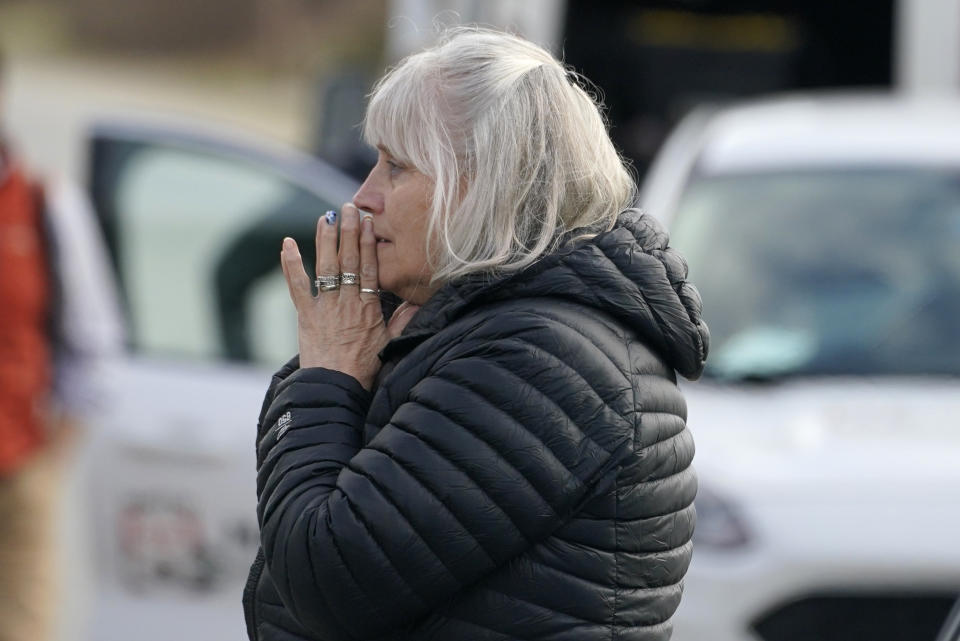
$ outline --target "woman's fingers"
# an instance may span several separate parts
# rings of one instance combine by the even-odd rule
[[[360,271],[360,252],[359,245],[360,227],[359,214],[356,206],[351,203],[345,203],[341,209],[341,221],[339,255],[339,271],[342,277],[340,292],[340,299],[351,298],[356,298],[359,292],[360,283],[357,277]]]
[[[337,251],[337,224],[339,216],[336,211],[330,210],[320,217],[317,224],[316,243],[316,274],[318,279],[325,276],[338,276],[340,272],[340,266]]]
[[[281,265],[292,301],[299,311],[307,300],[312,298],[309,278],[304,269],[301,256],[295,241],[288,237],[283,240],[281,255]]]
[[[374,298],[379,287],[376,241],[373,225],[372,214],[363,213],[360,220],[360,279],[361,293],[364,300]]]

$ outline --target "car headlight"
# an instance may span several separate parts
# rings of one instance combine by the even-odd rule
[[[751,536],[741,512],[734,503],[701,485],[695,500],[697,519],[693,537],[695,547],[707,547],[728,550],[742,547],[749,543]]]

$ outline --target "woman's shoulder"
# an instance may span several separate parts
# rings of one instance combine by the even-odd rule
[[[584,306],[560,300],[522,298],[474,309],[444,330],[450,332],[438,353],[425,345],[434,360],[429,366],[418,358],[414,367],[423,368],[415,380],[408,380],[412,388],[438,386],[452,394],[446,401],[459,408],[464,405],[456,394],[465,388],[468,394],[498,400],[495,405],[558,407],[577,425],[591,425],[589,432],[605,443],[611,443],[634,428],[640,408],[652,407],[683,417],[685,413],[683,397],[676,383],[676,375],[664,359],[613,318]]]
[[[461,326],[470,336],[515,335],[521,336],[562,334],[572,341],[578,336],[582,340],[605,338],[609,335],[617,340],[627,340],[630,330],[612,316],[601,310],[594,309],[575,301],[544,296],[540,297],[518,297],[479,305],[471,309],[448,328],[457,331]]]
[[[481,351],[488,354],[514,351],[520,354],[534,355],[545,354],[567,366],[580,368],[591,365],[599,369],[603,378],[628,376],[639,369],[673,379],[673,371],[659,355],[642,341],[635,332],[621,321],[604,311],[565,299],[548,297],[532,298],[522,297],[477,307],[446,329],[456,344],[447,357],[457,358],[459,353]]]

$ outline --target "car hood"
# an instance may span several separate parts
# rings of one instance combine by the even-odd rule
[[[793,494],[823,500],[869,500],[907,491],[919,501],[925,497],[941,500],[948,494],[960,500],[960,382],[947,380],[865,379],[834,378],[792,381],[767,385],[720,385],[707,382],[685,385],[689,421],[698,448],[695,463],[702,482],[712,488],[724,488],[778,501]]]

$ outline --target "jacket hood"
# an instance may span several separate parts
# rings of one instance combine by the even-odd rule
[[[654,218],[636,209],[628,209],[621,214],[613,228],[584,240],[570,240],[523,271],[497,278],[482,274],[448,283],[430,298],[411,321],[400,341],[434,333],[476,306],[513,298],[549,298],[569,300],[597,309],[617,319],[632,330],[684,377],[694,380],[702,373],[708,352],[709,331],[701,316],[702,303],[696,288],[686,280],[688,271],[685,260],[669,246],[669,235]]]

